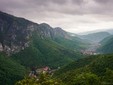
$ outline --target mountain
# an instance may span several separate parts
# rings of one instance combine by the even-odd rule
[[[112,29],[104,30],[107,32],[113,35],[113,27]]]
[[[78,37],[77,36],[77,35],[72,36],[71,34],[67,32],[66,35],[62,36],[58,36],[54,38],[54,41],[61,45],[70,49],[72,49],[76,51],[80,51],[82,49],[86,49],[89,45],[90,43],[89,42]],[[59,34],[60,33],[63,32],[61,33],[65,34],[62,29],[59,29],[59,31],[57,27],[57,29],[55,27],[55,31],[56,29]],[[58,34],[57,33],[57,35],[58,35]],[[67,35],[68,35],[68,36],[67,37]]]
[[[2,56],[2,54],[0,54],[0,69],[0,79],[3,79],[1,83],[0,81],[1,85],[9,84],[7,85],[9,85],[16,82],[18,80],[22,78],[25,74],[25,68],[29,68],[33,66],[39,67],[48,66],[51,68],[56,68],[61,67],[73,61],[85,57],[76,50],[83,47],[84,49],[84,44],[82,40],[76,37],[75,36],[73,41],[73,37],[68,34],[69,33],[65,31],[58,27],[57,28],[53,28],[49,25],[45,23],[38,24],[20,17],[16,17],[12,15],[1,12],[0,13],[0,52],[4,53],[6,57]],[[69,46],[69,45],[71,45],[70,49]],[[76,45],[79,44],[79,46]],[[71,44],[72,42],[72,46]],[[7,80],[7,84],[6,82]]]
[[[65,31],[58,27],[53,29],[50,25],[46,24],[47,23],[37,24],[35,23],[30,21],[23,18],[16,17],[2,12],[0,12],[0,23],[1,21],[0,26],[0,49],[5,51],[8,54],[18,52],[22,49],[27,48],[25,47],[29,47],[30,40],[32,35],[34,31],[37,31],[39,37],[40,35],[40,38],[44,38],[45,37],[53,39],[57,37],[57,38],[59,37],[70,40],[71,36],[68,34],[69,33]],[[76,49],[76,46],[75,47]]]
[[[113,35],[112,35],[108,37],[103,39],[100,43],[101,43],[101,44],[100,48],[99,48],[96,50],[102,53],[112,53],[113,51]]]
[[[28,67],[35,66],[41,67],[44,66],[48,66],[52,68],[56,68],[60,66],[62,66],[69,63],[69,62],[73,62],[71,61],[78,59],[82,57],[83,56],[78,53],[74,52],[74,51],[64,47],[60,45],[52,40],[48,38],[42,39],[41,38],[37,36],[37,32],[36,35],[34,32],[33,40],[30,46],[31,47],[28,47],[18,53],[12,55],[13,60],[14,59],[23,65]]]
[[[90,31],[77,34],[80,35],[85,35],[94,33],[101,32],[107,32],[111,34],[113,34],[113,28],[108,28],[110,29],[103,29]]]
[[[55,68],[59,66],[62,66],[82,57],[82,56],[77,50],[77,49],[82,48],[82,44],[84,44],[83,42],[79,41],[78,40],[76,37],[74,41],[73,41],[71,36],[65,31],[58,27],[57,28],[53,28],[49,25],[45,23],[39,24],[32,22],[23,18],[16,17],[2,12],[0,12],[0,41],[1,45],[0,46],[1,51],[3,51],[14,59],[22,65],[30,67],[30,66],[37,65],[40,67],[41,66],[45,66],[47,65],[51,67]],[[72,41],[72,46],[69,48],[68,48],[71,43]],[[77,44],[81,44],[81,46],[77,46]],[[70,48],[74,46],[74,50]],[[57,39],[59,39],[60,42],[59,43]],[[65,40],[62,40],[63,39]]]
[[[23,48],[28,47],[29,42],[28,42],[32,32],[37,24],[31,22],[25,19],[16,17],[13,16],[2,12],[0,12],[0,41],[1,45],[0,43],[1,50],[3,50],[8,54],[18,52],[22,49],[25,49]]]
[[[111,35],[105,38],[101,41],[100,42],[101,45],[104,45],[113,38],[113,35]]]
[[[90,34],[85,35],[81,35],[79,36],[81,39],[85,39],[90,41],[93,42],[99,42],[105,38],[111,35],[110,33],[106,32],[99,32]]]

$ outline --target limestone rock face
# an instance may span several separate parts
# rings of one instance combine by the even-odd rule
[[[56,37],[61,36],[59,37],[69,38],[69,37],[68,33],[61,29],[62,28],[56,27],[58,28],[53,28],[49,25],[45,23],[39,24],[32,22],[23,18],[16,17],[2,12],[0,12],[0,51],[4,51],[8,54],[14,53],[24,49],[24,48],[29,47],[30,39],[33,33],[33,32],[37,32],[37,33],[40,37],[40,38],[44,39],[42,38],[48,38],[46,37],[53,39]]]
[[[1,43],[0,47],[0,51],[4,51],[3,50],[9,54],[9,53],[14,52],[18,52],[20,50],[25,48],[26,47],[27,47],[29,42],[28,42],[31,35],[34,30],[35,23],[33,23],[27,20],[20,18],[15,17],[11,15],[5,14],[7,13],[0,12],[0,43]]]

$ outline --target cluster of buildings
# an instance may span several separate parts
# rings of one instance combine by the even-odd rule
[[[36,77],[42,73],[45,74],[43,73],[47,73],[52,76],[53,74],[57,69],[51,69],[47,66],[44,66],[46,67],[36,69],[35,67],[35,69],[33,68],[29,75],[31,77]],[[58,69],[59,69],[59,68],[58,67]]]
[[[96,55],[99,54],[94,51],[85,50],[81,50],[81,53],[85,55]]]
[[[47,66],[46,67],[40,68],[39,67],[36,71],[39,75],[42,71],[42,73],[48,72],[46,73],[50,73],[51,69]]]

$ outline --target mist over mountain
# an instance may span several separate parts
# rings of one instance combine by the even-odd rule
[[[106,32],[108,32],[113,35],[113,28],[111,29],[106,30]]]
[[[113,34],[113,28],[108,28],[110,29],[103,29],[90,31],[78,33],[78,35],[86,35],[95,33],[102,32],[107,32],[111,34]]]
[[[85,35],[79,35],[80,38],[88,40],[92,42],[99,42],[105,38],[111,35],[110,33],[106,32],[96,32],[98,33],[93,33]]]

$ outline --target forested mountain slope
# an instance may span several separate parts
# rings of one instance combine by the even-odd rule
[[[23,79],[26,73],[26,71],[25,67],[21,65],[9,57],[2,53],[0,53],[0,85],[14,85],[16,81]]]
[[[97,49],[97,51],[99,51],[101,53],[113,53],[113,36],[110,36],[104,39],[100,42],[101,44],[100,48]]]
[[[71,85],[96,85],[94,84],[101,85],[109,84],[113,83],[112,78],[113,80],[113,75],[112,77],[113,71],[113,66],[112,68],[113,62],[113,54],[108,54],[110,55],[106,54],[108,55],[101,55],[86,57],[88,58],[78,60],[70,64],[56,72],[55,77],[57,76],[57,78],[60,78],[64,83],[65,81],[66,85],[70,84]]]

